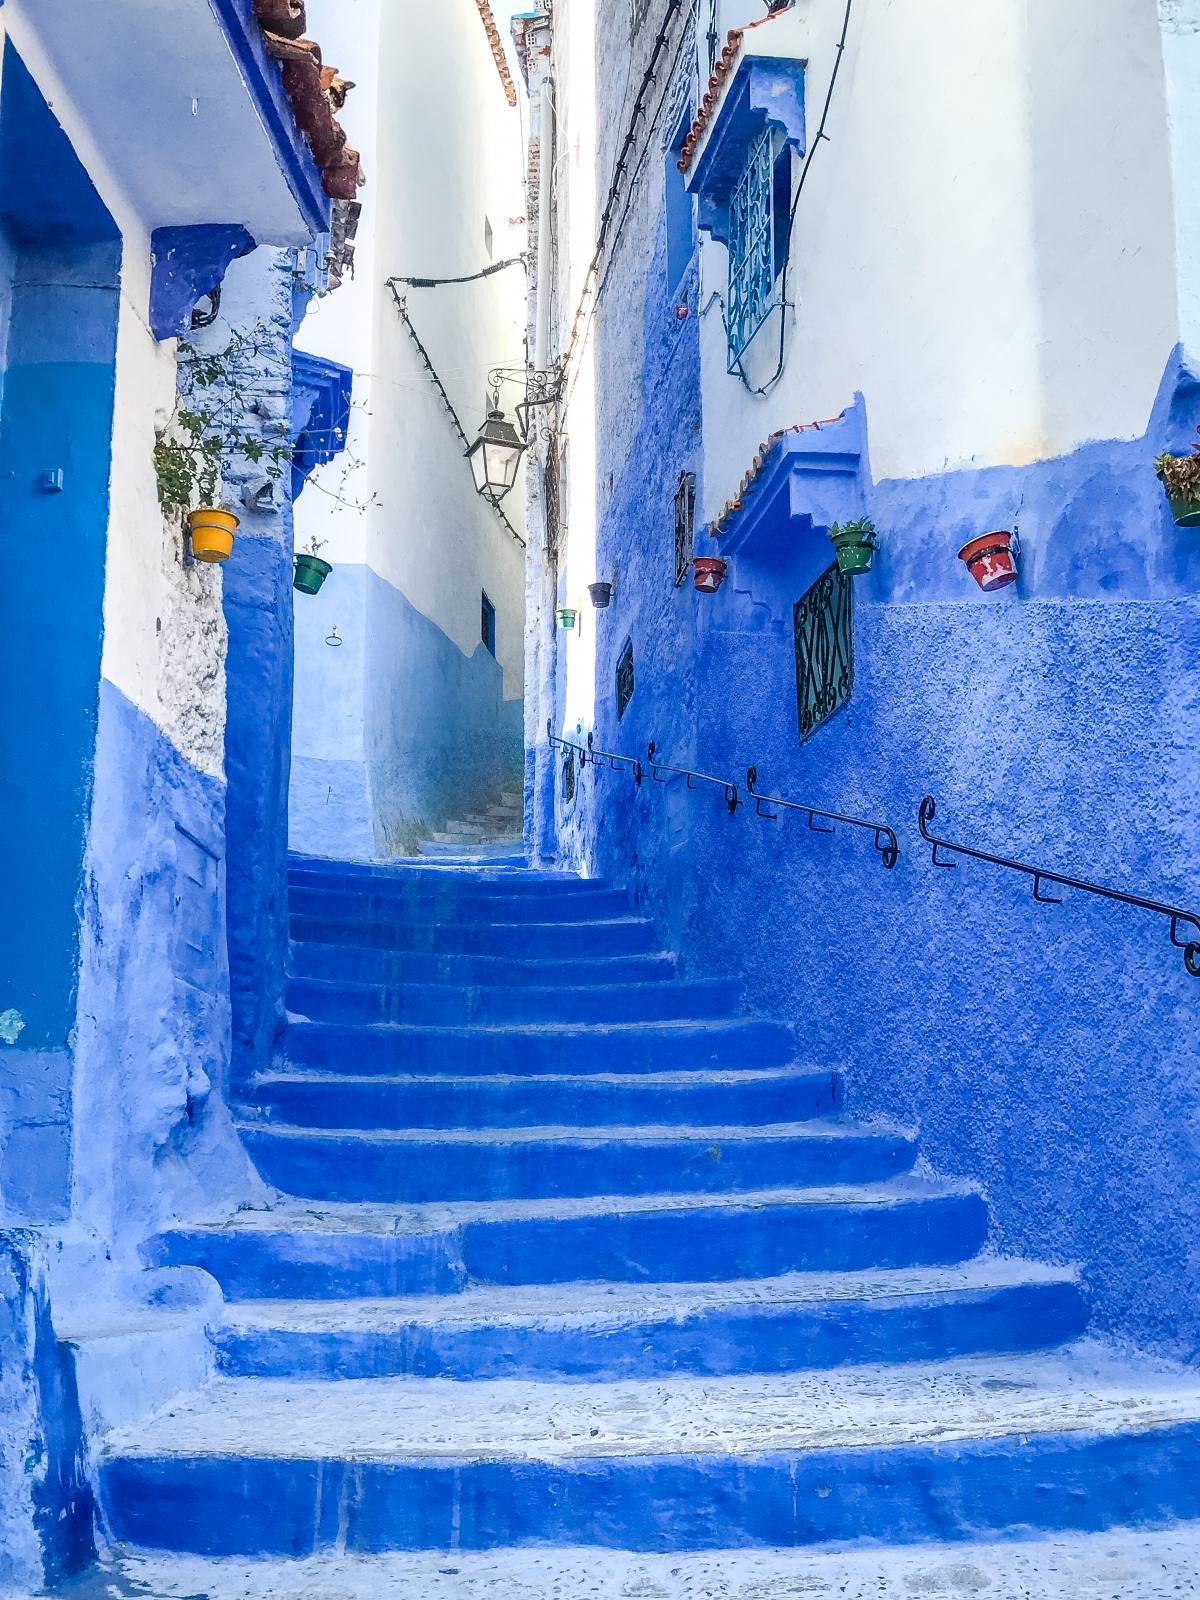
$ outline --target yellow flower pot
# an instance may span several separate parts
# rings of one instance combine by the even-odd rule
[[[195,560],[210,563],[225,562],[229,557],[233,548],[235,531],[239,524],[239,518],[233,513],[220,509],[201,507],[188,514],[192,553]]]

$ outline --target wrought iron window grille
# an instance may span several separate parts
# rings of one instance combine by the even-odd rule
[[[574,800],[576,787],[575,758],[572,751],[568,750],[564,756],[562,770],[562,782],[561,789],[563,802],[569,804]]]
[[[694,544],[695,500],[695,474],[683,471],[680,476],[675,498],[674,537],[675,541],[675,587],[679,587],[686,583],[690,573]]]
[[[842,574],[834,562],[794,605],[794,628],[799,736],[803,743],[851,697],[854,679],[853,618],[853,579]]]
[[[727,324],[728,372],[741,371],[742,359],[754,337],[779,303],[776,287],[778,276],[776,232],[787,228],[787,215],[777,216],[776,189],[777,152],[775,131],[768,126],[753,144],[730,201],[729,220]]]
[[[617,664],[615,677],[616,704],[618,720],[622,719],[633,697],[635,689],[635,673],[633,648],[631,639],[627,639],[623,647]]]

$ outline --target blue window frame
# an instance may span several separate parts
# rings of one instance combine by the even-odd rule
[[[755,141],[730,199],[728,252],[729,256],[728,330],[729,372],[738,370],[751,341],[781,301],[780,280],[787,259],[791,182],[790,145],[778,149],[774,129],[768,126]]]
[[[495,608],[485,592],[481,592],[481,639],[483,644],[494,657],[496,653],[496,617]]]

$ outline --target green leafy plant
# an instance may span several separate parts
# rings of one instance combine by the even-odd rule
[[[281,421],[265,422],[255,414],[263,398],[270,393],[258,375],[254,359],[260,349],[253,338],[235,333],[223,350],[206,353],[183,341],[178,348],[178,396],[173,414],[155,438],[154,459],[159,502],[165,514],[179,515],[203,505],[215,505],[228,468],[243,461],[260,469],[269,479],[279,480],[291,459],[292,445],[288,425]]]
[[[839,540],[862,543],[873,543],[876,535],[875,525],[870,518],[863,517],[840,524],[835,522],[829,530],[829,538],[835,542]]]
[[[1188,456],[1176,456],[1166,452],[1155,458],[1155,469],[1170,498],[1200,502],[1200,441],[1192,446],[1192,453]],[[1200,436],[1200,427],[1196,432]]]

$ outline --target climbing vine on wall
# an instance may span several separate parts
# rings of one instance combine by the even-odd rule
[[[262,343],[252,334],[233,333],[223,349],[209,353],[186,342],[179,343],[177,399],[171,416],[155,438],[154,457],[159,502],[166,514],[177,515],[200,506],[217,504],[227,470],[236,462],[258,469],[271,483],[280,479],[288,468],[294,448],[287,416],[270,417],[271,410],[285,410],[286,396],[262,379],[259,358]]]

